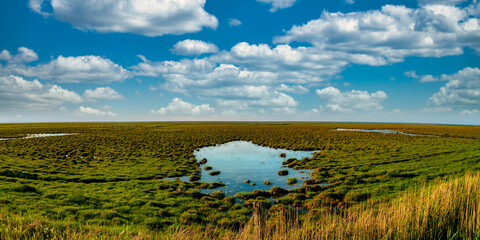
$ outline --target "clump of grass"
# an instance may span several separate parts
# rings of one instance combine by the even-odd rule
[[[275,186],[271,188],[269,192],[270,192],[272,196],[276,197],[280,197],[285,195],[288,194],[289,191],[280,187]]]
[[[214,176],[218,175],[222,172],[218,171],[213,171],[209,173],[209,175]]]
[[[211,197],[221,200],[225,198],[225,194],[222,191],[218,190],[213,192],[210,195]]]
[[[266,185],[272,185],[272,182],[267,180],[263,183]]]
[[[207,170],[211,170],[214,169],[210,166],[206,166],[205,165],[204,170],[209,171]]]
[[[256,197],[256,195],[250,192],[240,192],[236,194],[235,193],[235,197],[245,200],[248,199],[252,199]]]
[[[189,178],[189,180],[193,182],[196,181],[200,180],[202,178],[198,175],[191,175]]]
[[[287,180],[287,184],[292,185],[297,183],[297,178],[288,178]]]
[[[286,153],[280,153],[280,157],[283,158],[287,157],[286,156]]]
[[[26,192],[35,193],[39,193],[39,191],[34,187],[29,185],[23,184],[19,185],[12,188],[11,187],[11,191],[23,193],[28,193]]]
[[[279,172],[278,170],[278,175],[283,176],[289,175],[287,174],[289,173],[288,170],[280,170]]]
[[[311,179],[306,179],[305,181],[304,179],[303,186],[314,185],[315,184],[315,180]]]
[[[204,158],[198,162],[200,163],[198,164],[203,164],[207,163],[207,159],[205,158]]]
[[[292,163],[296,161],[298,159],[294,158],[290,158],[282,162],[283,165],[287,165]]]

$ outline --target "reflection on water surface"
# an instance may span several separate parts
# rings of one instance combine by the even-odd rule
[[[291,189],[300,187],[304,179],[310,178],[311,170],[296,170],[284,167],[282,162],[290,158],[302,159],[312,157],[314,152],[312,151],[297,151],[264,147],[256,145],[250,142],[242,141],[235,141],[220,145],[201,148],[193,152],[198,161],[206,158],[208,163],[200,165],[202,169],[200,182],[222,182],[227,186],[220,189],[228,195],[233,195],[239,192],[250,192],[256,189],[263,190],[268,190],[273,186],[278,186],[287,189]],[[293,185],[287,185],[287,179],[293,177],[297,178],[298,182]],[[286,176],[279,176],[277,172],[281,170],[288,170],[289,174]],[[214,176],[208,174],[213,171],[221,171],[220,175]],[[212,166],[211,170],[205,171],[204,166]],[[273,185],[265,185],[264,181],[270,181]],[[249,179],[250,185],[243,182]],[[284,157],[279,156],[283,153],[285,153]],[[252,187],[251,183],[256,183]]]

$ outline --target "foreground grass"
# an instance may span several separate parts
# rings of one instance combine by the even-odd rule
[[[89,229],[88,226],[83,228],[79,226],[59,226],[47,221],[25,216],[12,215],[5,212],[0,212],[0,239],[240,239],[250,240],[263,239],[480,239],[480,175],[477,173],[427,186],[422,187],[418,191],[405,193],[395,200],[376,204],[366,203],[350,207],[340,212],[329,211],[317,212],[311,212],[303,216],[294,213],[288,207],[272,215],[265,224],[260,225],[251,220],[237,231],[211,224],[204,226],[193,226],[177,228],[171,228],[162,233],[153,232],[149,230],[121,228],[114,231],[108,228]]]

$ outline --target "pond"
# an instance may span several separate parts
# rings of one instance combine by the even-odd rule
[[[0,140],[4,140],[21,139],[37,138],[44,137],[61,136],[74,135],[78,133],[42,133],[40,134],[27,134],[26,136],[17,138],[0,138]]]
[[[297,151],[264,147],[245,141],[235,141],[215,146],[206,147],[193,151],[197,160],[207,159],[207,163],[201,165],[201,182],[223,182],[226,186],[219,189],[228,195],[234,195],[239,192],[250,192],[254,190],[269,190],[273,185],[287,189],[291,189],[300,187],[305,179],[311,178],[310,176],[311,170],[296,170],[283,166],[282,162],[290,158],[302,159],[313,157],[313,151]],[[287,178],[297,178],[297,184],[287,184]],[[279,170],[287,170],[289,175],[283,176],[278,176]],[[220,171],[219,175],[213,176],[209,175],[213,171]],[[211,166],[212,170],[205,170],[205,166]],[[265,181],[270,181],[271,185],[264,184]],[[245,183],[248,179],[249,183]],[[255,183],[254,187],[251,183]]]
[[[430,135],[418,134],[407,133],[385,129],[351,129],[337,128],[336,131],[349,131],[368,132],[374,132],[388,134],[398,134],[412,136],[422,136],[435,137],[434,135]]]

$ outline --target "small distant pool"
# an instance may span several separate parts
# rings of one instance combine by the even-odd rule
[[[406,133],[398,131],[394,131],[386,129],[353,129],[337,128],[336,131],[349,131],[368,132],[374,132],[388,134],[398,134],[412,136],[421,136],[436,137],[433,135],[415,134],[410,133]]]
[[[250,192],[254,190],[269,190],[273,186],[278,186],[287,189],[291,189],[300,187],[305,179],[311,178],[309,174],[313,170],[296,170],[283,166],[282,162],[290,158],[300,159],[313,157],[314,151],[296,151],[281,149],[277,149],[256,145],[250,142],[242,141],[234,141],[225,144],[197,149],[194,153],[197,160],[207,159],[207,163],[201,165],[201,177],[200,182],[223,182],[226,186],[215,190],[221,190],[228,195],[234,195],[239,192]],[[293,185],[287,184],[287,179],[292,177],[297,178],[298,182]],[[288,176],[279,176],[277,172],[281,170],[288,170]],[[220,175],[214,176],[208,174],[213,171],[220,171]],[[212,166],[211,170],[205,170],[204,166]],[[264,181],[270,181],[273,185],[265,185]],[[245,180],[250,180],[250,184],[244,183]],[[257,184],[253,187],[251,183]],[[280,155],[284,153],[284,158]]]
[[[43,133],[41,134],[27,134],[26,136],[17,138],[0,138],[0,140],[4,140],[21,139],[37,138],[44,137],[61,136],[74,135],[78,133]]]

